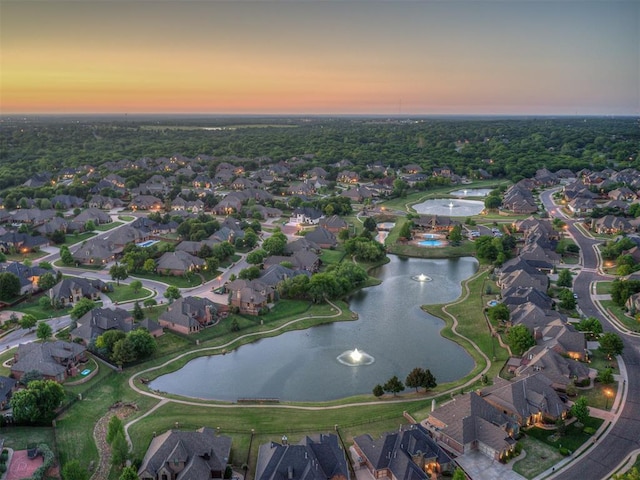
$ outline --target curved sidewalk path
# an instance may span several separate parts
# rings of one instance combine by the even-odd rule
[[[139,372],[131,376],[128,382],[130,387],[139,394],[160,400],[149,411],[127,423],[124,427],[126,440],[132,445],[129,433],[129,428],[136,423],[164,405],[171,402],[186,405],[211,408],[270,408],[304,410],[312,411],[317,410],[335,410],[349,407],[382,404],[415,402],[417,398],[364,402],[357,402],[345,404],[324,406],[314,406],[271,404],[267,405],[253,404],[249,405],[239,404],[214,404],[201,401],[168,398],[156,393],[141,389],[135,384],[135,380],[146,373],[160,369],[186,356],[202,352],[213,352],[225,349],[244,339],[255,337],[259,338],[266,334],[277,332],[289,326],[304,320],[315,318],[335,318],[343,313],[342,309],[333,303],[326,301],[338,311],[332,315],[314,315],[306,316],[295,319],[268,331],[249,333],[238,337],[222,345],[198,349],[183,353],[157,366]],[[458,319],[447,311],[446,305],[442,307],[442,311],[453,319],[452,332],[456,335],[468,341],[480,354],[484,359],[486,364],[483,370],[463,384],[452,388],[436,395],[426,396],[418,400],[429,400],[436,397],[456,392],[478,381],[491,367],[491,361],[481,350],[477,344],[470,339],[457,332]],[[483,273],[482,270],[463,282],[465,293],[457,300],[449,305],[457,304],[466,300],[470,294],[468,283]]]

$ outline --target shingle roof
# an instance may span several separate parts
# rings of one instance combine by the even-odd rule
[[[157,473],[161,468],[177,461],[186,463],[185,468],[175,476],[177,480],[197,480],[211,478],[211,471],[224,471],[229,460],[231,448],[231,438],[226,436],[216,436],[212,429],[204,427],[193,432],[170,430],[152,439],[139,470],[139,475],[146,471],[155,478]]]

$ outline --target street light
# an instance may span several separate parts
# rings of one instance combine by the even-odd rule
[[[606,389],[604,393],[605,393],[606,399],[605,411],[606,409],[607,411],[608,407],[609,397],[612,396],[613,392],[609,389]]]

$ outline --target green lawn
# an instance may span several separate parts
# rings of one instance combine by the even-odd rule
[[[113,288],[113,292],[107,292],[106,295],[115,303],[121,303],[139,299],[145,298],[152,295],[152,291],[148,289],[143,287],[137,292],[127,284],[116,285],[114,282],[108,282]]]
[[[104,232],[115,228],[120,226],[124,224],[123,222],[112,222],[110,223],[96,225],[94,229],[96,231]]]
[[[139,278],[158,281],[166,284],[175,286],[179,288],[188,288],[197,286],[202,284],[202,278],[198,275],[194,274],[190,274],[187,276],[182,276],[164,275],[156,273],[142,273],[136,272],[131,275],[132,278]]]
[[[386,243],[388,252],[399,255],[420,258],[451,258],[471,256],[475,256],[475,244],[467,240],[463,240],[460,246],[426,247],[421,247],[416,245],[391,243],[388,239]]]
[[[613,282],[607,281],[601,281],[596,283],[596,293],[599,295],[607,294],[611,294],[611,289]]]
[[[123,215],[119,215],[121,216],[118,216],[118,219],[123,221],[128,222],[132,221],[136,218],[133,216]]]
[[[526,436],[519,440],[523,447],[523,451],[527,454],[521,459],[514,459],[513,470],[517,473],[529,479],[534,477],[551,467],[560,461],[563,457],[559,452],[557,448],[554,448],[532,437]]]
[[[29,260],[35,265],[37,265],[37,260],[49,254],[45,251],[39,251],[25,253],[5,254],[7,261],[24,262],[25,260]]]
[[[29,302],[24,302],[11,307],[11,310],[24,313],[33,315],[37,320],[53,318],[65,315],[69,313],[70,308],[63,309],[59,310],[55,310],[51,307],[45,308],[40,307],[37,300]]]
[[[487,301],[494,298],[494,294],[487,296],[483,295],[486,289],[488,273],[480,272],[479,274],[463,283],[463,292],[465,292],[464,284],[468,286],[470,293],[465,301],[451,304],[446,306],[446,311],[453,315],[458,321],[457,332],[474,341],[488,358],[493,362],[486,376],[491,379],[498,375],[502,367],[508,358],[508,352],[499,345],[497,338],[493,337],[483,313]],[[469,341],[456,335],[451,331],[452,321],[449,315],[445,315],[442,310],[442,305],[424,305],[422,308],[429,313],[444,320],[447,326],[440,332],[442,336],[458,343],[466,349],[473,358],[476,364],[473,370],[466,376],[453,384],[440,385],[433,391],[437,393],[446,390],[456,384],[463,383],[479,373],[486,365],[486,361],[471,345]],[[428,415],[429,408],[425,407],[420,413],[420,420]],[[465,390],[469,391],[470,387]]]
[[[608,385],[597,383],[596,382],[593,388],[585,389],[579,389],[578,391],[580,395],[586,397],[589,406],[604,410],[610,410],[616,395],[618,387],[616,382],[613,383]]]
[[[341,262],[345,256],[345,252],[342,250],[338,250],[322,249],[321,260],[324,265],[328,265],[337,264]]]
[[[607,367],[612,368],[614,374],[619,373],[617,361],[615,357],[610,360],[598,349],[591,351],[590,363],[588,367],[595,369],[599,371]]]
[[[26,447],[36,444],[45,443],[54,451],[55,446],[54,429],[51,427],[2,427],[2,437],[4,438],[5,442],[4,446],[17,450],[23,450],[28,448]]]
[[[627,316],[625,310],[621,307],[616,304],[611,300],[603,300],[599,303],[622,324],[631,330],[636,331],[640,330],[640,325],[637,320],[634,319]]]
[[[572,452],[576,451],[579,447],[592,438],[592,436],[583,432],[583,428],[576,428],[575,422],[567,426],[566,435],[558,439],[552,436],[555,431],[544,430],[537,427],[533,427],[525,430],[526,434],[539,440],[550,446],[558,448],[561,446],[567,448]],[[590,417],[585,423],[584,427],[591,427],[596,431],[601,425],[604,420],[597,418]]]
[[[80,234],[76,233],[66,235],[64,245],[71,245],[82,242],[86,240],[95,236],[97,234],[94,232],[85,232]]]

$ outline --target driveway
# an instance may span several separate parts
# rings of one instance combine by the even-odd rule
[[[510,464],[506,465],[491,459],[477,451],[457,457],[455,460],[473,480],[525,480],[525,478],[511,470],[511,465],[514,461],[513,459]]]

